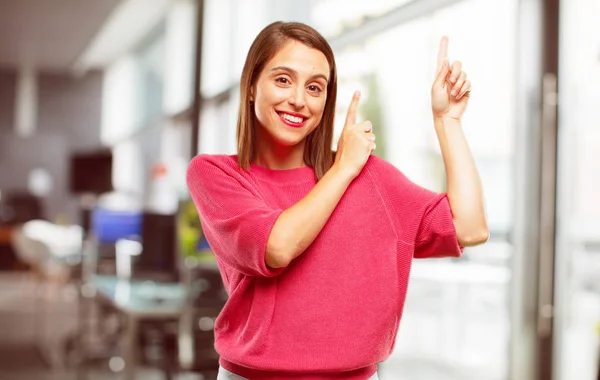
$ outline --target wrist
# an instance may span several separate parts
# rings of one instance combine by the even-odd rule
[[[434,114],[434,125],[437,129],[437,127],[459,126],[461,125],[461,121],[460,119],[448,116],[435,116]]]
[[[332,165],[330,172],[334,177],[339,178],[344,181],[350,182],[358,176],[359,172],[357,173],[350,168],[346,165],[341,164],[339,160]]]

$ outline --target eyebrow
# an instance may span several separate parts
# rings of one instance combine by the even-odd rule
[[[293,73],[293,74],[297,74],[297,71],[289,67],[285,66],[278,66],[271,69],[271,72],[281,70]],[[329,80],[327,76],[321,73],[319,73],[312,76],[311,79],[314,78],[320,78],[324,79],[327,84]]]

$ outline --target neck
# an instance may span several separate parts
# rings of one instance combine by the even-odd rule
[[[258,165],[268,169],[277,170],[282,170],[293,169],[306,166],[304,159],[304,141],[294,146],[281,146],[272,141],[258,138],[256,149],[256,153],[253,162]]]
[[[284,147],[280,146],[276,147],[271,146],[266,149],[263,147],[258,147],[254,161],[258,165],[268,169],[281,170],[293,169],[306,166],[304,159],[304,142],[296,146],[290,147]]]

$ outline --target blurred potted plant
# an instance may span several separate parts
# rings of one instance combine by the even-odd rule
[[[178,236],[180,251],[184,259],[191,259],[197,261],[202,261],[215,262],[215,257],[203,234],[202,228],[196,208],[192,200],[188,200],[180,203],[178,215]]]
[[[376,136],[377,149],[373,153],[383,159],[387,159],[386,151],[387,145],[385,137],[385,120],[384,120],[379,92],[379,81],[377,73],[374,72],[366,78],[368,84],[367,88],[368,96],[364,103],[359,103],[361,109],[361,113],[365,119],[371,121],[373,128],[373,132]]]

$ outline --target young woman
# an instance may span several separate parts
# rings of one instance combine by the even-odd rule
[[[216,256],[229,297],[215,324],[215,346],[221,357],[220,379],[377,379],[377,363],[385,360],[392,351],[403,308],[412,258],[460,256],[463,247],[483,243],[489,238],[480,181],[459,121],[468,103],[471,86],[458,61],[450,65],[446,57],[448,38],[441,39],[437,75],[432,88],[433,123],[440,143],[447,174],[447,193],[437,194],[414,184],[392,165],[373,155],[375,140],[370,121],[356,122],[359,93],[354,94],[336,152],[331,151],[337,86],[336,67],[332,49],[320,34],[305,24],[275,22],[262,30],[250,48],[241,78],[241,96],[237,129],[238,155],[200,155],[191,160],[187,179],[206,237]]]

